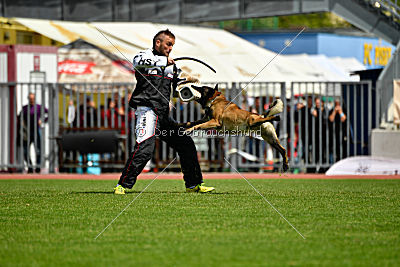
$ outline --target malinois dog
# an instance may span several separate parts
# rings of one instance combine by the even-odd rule
[[[237,134],[240,131],[248,135],[257,131],[261,131],[261,137],[275,149],[280,153],[283,159],[282,168],[285,173],[288,169],[288,160],[285,148],[280,143],[275,131],[275,129],[271,121],[278,121],[280,120],[279,116],[274,116],[283,111],[283,102],[279,99],[275,100],[269,107],[267,111],[262,115],[249,112],[240,108],[235,104],[227,100],[223,94],[218,91],[218,83],[214,88],[206,86],[198,86],[192,83],[183,83],[178,86],[188,86],[200,93],[200,97],[196,97],[195,101],[199,103],[205,111],[205,115],[201,120],[193,122],[181,123],[177,124],[180,126],[186,128],[185,132],[189,133],[194,130],[203,129],[201,130],[213,129],[222,130]]]

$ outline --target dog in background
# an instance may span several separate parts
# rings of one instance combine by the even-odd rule
[[[199,86],[195,83],[182,83],[177,87],[189,86],[198,93],[194,100],[200,104],[205,111],[205,116],[199,121],[183,123],[177,125],[186,128],[185,132],[189,133],[195,130],[220,129],[226,130],[232,133],[236,133],[240,131],[249,135],[261,129],[261,137],[275,149],[279,152],[283,159],[282,168],[285,173],[288,169],[288,160],[286,150],[280,143],[273,125],[271,121],[279,121],[280,117],[275,115],[283,112],[283,102],[279,99],[275,100],[270,106],[268,110],[262,115],[241,109],[235,104],[227,100],[223,94],[218,91],[218,83],[214,88],[206,86]]]

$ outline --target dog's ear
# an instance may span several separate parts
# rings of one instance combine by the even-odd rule
[[[215,91],[218,91],[218,84],[216,84],[214,88]]]

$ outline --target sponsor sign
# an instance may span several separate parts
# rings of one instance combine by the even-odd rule
[[[92,72],[91,68],[96,65],[96,64],[92,62],[88,62],[71,60],[65,60],[58,63],[58,73],[60,74],[64,73],[67,74],[78,75],[87,74],[91,74]]]

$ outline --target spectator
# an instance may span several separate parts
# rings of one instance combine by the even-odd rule
[[[104,113],[104,121],[108,122],[105,125],[109,128],[119,128],[118,121],[119,114],[119,110],[114,100],[110,98],[107,101],[107,109]]]
[[[79,116],[75,116],[74,126],[79,127],[96,127],[97,125],[97,110],[95,104],[95,103],[90,96],[86,96],[86,103],[82,103],[79,107]],[[79,118],[79,124],[76,123]]]
[[[298,103],[296,104],[295,117],[295,123],[297,124],[298,144],[298,160],[304,160],[304,163],[307,164],[309,163],[310,153],[310,148],[312,144],[312,135],[310,134],[312,131],[312,116],[311,112],[312,102],[312,96],[308,96],[306,103],[300,96]]]
[[[330,142],[329,151],[330,163],[333,163],[343,158],[347,157],[347,118],[346,111],[342,107],[339,99],[335,99],[334,107],[330,110],[329,115],[329,130],[330,136],[329,140]]]
[[[24,158],[28,165],[28,173],[33,173],[33,166],[32,161],[30,155],[30,148],[31,144],[35,144],[34,145],[36,156],[36,165],[35,172],[40,174],[41,156],[41,146],[42,142],[41,129],[43,123],[47,122],[48,118],[47,113],[48,115],[48,109],[43,107],[35,102],[35,93],[29,93],[28,98],[29,102],[28,105],[23,106],[21,111],[18,117],[18,126],[22,128],[22,139]],[[41,113],[43,108],[43,114]],[[20,130],[17,132],[21,132],[21,128]]]
[[[313,119],[314,131],[309,132],[309,135],[314,136],[311,138],[312,144],[312,154],[311,161],[318,166],[325,162],[326,162],[326,148],[325,150],[326,144],[326,124],[327,118],[324,107],[324,104],[319,97],[315,97],[315,105],[311,112]],[[313,161],[315,158],[315,162]],[[311,129],[312,131],[312,126]]]
[[[132,123],[134,119],[134,113],[132,109],[128,108],[126,113],[126,108],[125,97],[129,99],[131,95],[128,91],[128,95],[123,97],[122,97],[120,101],[120,95],[117,91],[112,97],[107,99],[107,107],[105,110],[104,106],[101,106],[101,116],[102,120],[101,125],[106,128],[116,129],[121,135],[126,135],[127,136],[126,141],[120,140],[117,145],[115,156],[109,155],[105,157],[113,157],[115,161],[126,161],[125,153],[126,155],[126,145],[130,148],[132,147],[130,135],[126,134],[128,134],[132,126]],[[116,171],[116,169],[105,168],[104,171]],[[126,124],[126,119],[127,121],[128,124]]]

